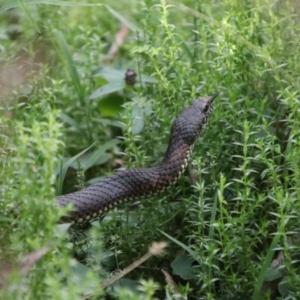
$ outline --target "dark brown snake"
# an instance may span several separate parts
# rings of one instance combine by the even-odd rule
[[[73,203],[73,210],[66,216],[62,217],[61,222],[69,222],[74,223],[87,221],[93,219],[127,201],[139,199],[156,194],[163,191],[175,183],[187,167],[189,157],[193,146],[200,132],[206,123],[213,109],[213,101],[218,95],[218,93],[212,96],[200,98],[196,99],[192,104],[181,112],[174,121],[171,131],[171,135],[168,147],[164,158],[157,166],[149,168],[140,168],[117,171],[115,174],[105,177],[98,182],[80,191],[64,195],[57,197],[58,204],[63,207]]]

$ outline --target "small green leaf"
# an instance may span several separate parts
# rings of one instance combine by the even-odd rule
[[[103,96],[108,95],[115,92],[120,91],[124,89],[126,85],[124,80],[120,81],[111,82],[99,88],[92,93],[89,98],[91,100],[103,97]]]
[[[185,255],[181,255],[177,257],[176,257],[171,264],[173,271],[174,274],[179,275],[182,279],[187,280],[189,280],[195,277],[195,271],[192,266],[193,260],[190,256]]]

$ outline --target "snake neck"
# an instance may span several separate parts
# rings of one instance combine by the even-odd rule
[[[166,154],[164,158],[158,166],[156,167],[159,173],[160,177],[167,178],[171,185],[175,183],[185,170],[188,164],[189,159],[191,151],[191,146],[186,143],[183,139],[176,137],[176,133],[173,134],[167,149]]]

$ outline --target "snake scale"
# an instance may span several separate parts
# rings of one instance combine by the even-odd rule
[[[194,101],[177,116],[173,124],[171,131],[171,135],[166,153],[163,159],[158,165],[148,168],[141,168],[121,170],[109,176],[105,177],[98,182],[80,191],[56,197],[59,204],[62,208],[71,203],[73,206],[73,210],[61,218],[61,222],[79,223],[93,219],[125,202],[153,195],[163,191],[175,183],[187,167],[189,157],[193,146],[200,132],[206,123],[213,109],[213,100],[218,96],[218,92],[212,96],[199,98]]]

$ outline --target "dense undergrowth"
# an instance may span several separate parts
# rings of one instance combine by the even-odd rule
[[[0,1],[1,100],[0,237],[0,299],[293,299],[300,299],[299,257],[300,181],[300,106],[299,93],[300,53],[299,49],[300,7],[296,1],[271,0],[241,1],[236,0],[214,1],[105,1],[70,2],[51,1],[35,6],[30,1]],[[55,206],[55,195],[80,189],[121,167],[153,166],[162,159],[167,146],[171,124],[178,112],[199,96],[212,94],[221,91],[210,120],[194,148],[191,166],[175,187],[161,195],[112,211],[86,228],[71,228],[56,223],[64,212]],[[152,245],[152,257],[105,289],[107,280],[146,254],[150,245],[157,241],[169,241],[163,256],[156,253],[162,245]],[[127,68],[137,72],[135,85],[126,84],[124,80]],[[124,38],[116,55],[108,55],[117,35]]]

